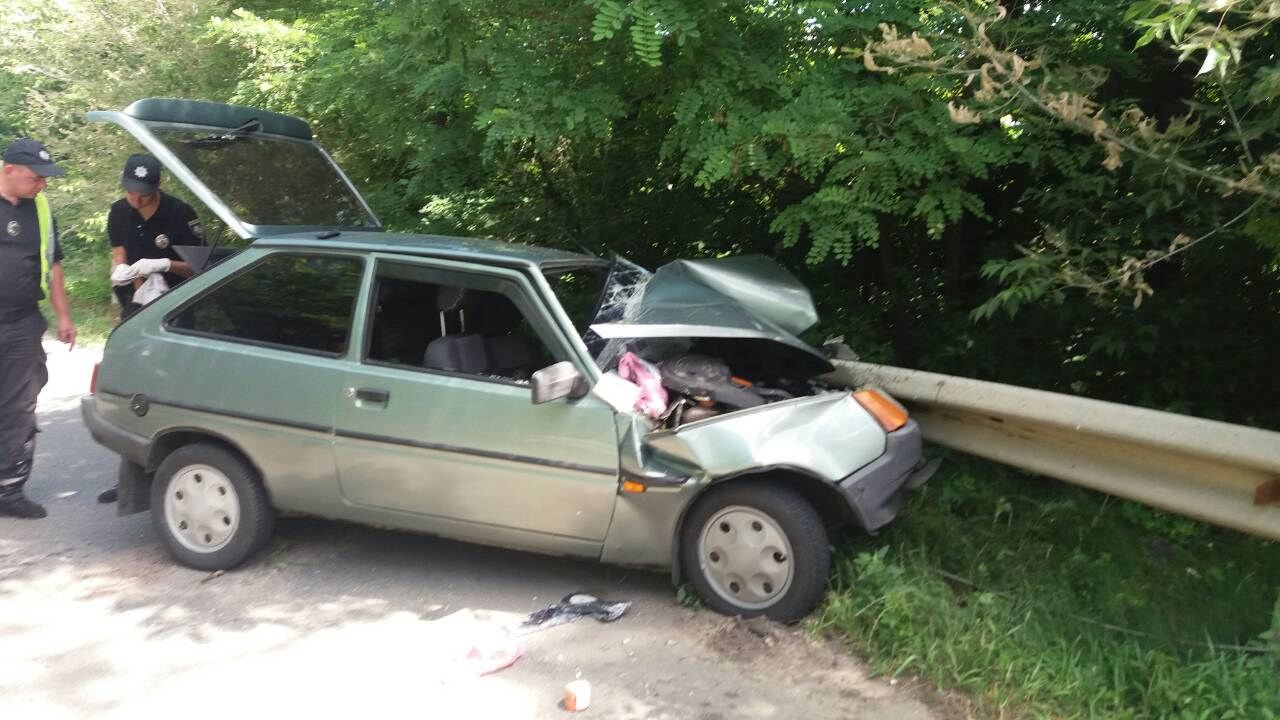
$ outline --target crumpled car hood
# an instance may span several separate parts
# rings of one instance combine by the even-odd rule
[[[824,355],[795,335],[816,324],[818,317],[808,290],[784,268],[764,256],[738,256],[718,259],[679,260],[663,266],[653,274],[617,322],[592,324],[590,329],[604,339],[641,338],[683,338],[713,340],[724,350],[720,355],[732,365],[736,359],[761,367],[764,372],[810,376],[830,372],[833,368]]]

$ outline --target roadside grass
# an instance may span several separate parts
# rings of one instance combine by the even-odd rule
[[[912,676],[971,697],[979,716],[1067,718],[1279,718],[1280,706],[1280,546],[962,455],[952,455],[934,480],[910,499],[900,518],[877,538],[841,537],[836,542],[830,593],[811,626],[845,640],[881,673]]]
[[[63,261],[64,278],[72,316],[77,332],[77,345],[102,345],[119,320],[119,307],[113,303],[109,277],[111,269],[108,251],[104,248],[94,253],[92,248],[83,248],[73,245],[65,250]],[[41,303],[41,308],[50,324],[51,332],[56,332],[56,322],[49,302]]]
[[[706,607],[704,603],[694,587],[690,582],[686,581],[680,584],[676,589],[676,599],[677,603],[684,607],[698,612]]]

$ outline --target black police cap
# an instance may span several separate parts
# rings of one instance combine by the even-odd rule
[[[156,158],[148,154],[135,154],[130,156],[126,162],[122,176],[121,185],[125,190],[139,193],[148,194],[154,192],[160,184],[162,166]]]
[[[4,152],[3,161],[8,164],[28,166],[33,172],[43,177],[57,176],[65,174],[65,170],[55,165],[50,154],[42,143],[29,138],[23,138],[13,141]]]

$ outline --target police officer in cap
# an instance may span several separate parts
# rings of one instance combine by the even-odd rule
[[[42,339],[47,324],[38,309],[39,300],[49,298],[57,318],[59,340],[74,347],[75,334],[63,281],[62,256],[51,212],[43,194],[48,178],[66,172],[54,164],[44,144],[27,138],[16,140],[5,149],[0,175],[0,515],[24,518],[44,518],[46,509],[24,497],[24,486],[32,470],[36,429],[35,409],[38,395],[48,378]]]
[[[174,245],[204,245],[201,223],[193,208],[178,198],[162,193],[160,189],[161,163],[149,154],[134,154],[127,159],[121,181],[126,196],[112,204],[109,212],[107,227],[111,251],[115,291],[122,307],[122,321],[145,304],[136,301],[135,294],[152,273],[163,273],[166,288],[170,288],[193,274],[192,268],[175,252]],[[99,494],[98,500],[101,504],[117,501],[117,488],[112,488]],[[117,273],[127,276],[128,280],[117,282]]]
[[[128,281],[117,281],[115,291],[122,308],[122,320],[139,309],[143,303],[135,302],[134,293],[152,273],[162,272],[166,287],[171,288],[192,274],[192,269],[174,250],[174,245],[203,245],[201,222],[191,206],[179,199],[162,193],[160,189],[161,165],[157,159],[148,154],[133,154],[126,162],[121,181],[126,196],[112,204],[108,217],[107,229],[111,248],[112,268],[129,265]]]

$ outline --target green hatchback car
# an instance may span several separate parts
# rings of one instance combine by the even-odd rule
[[[205,571],[236,567],[268,543],[277,514],[305,514],[616,564],[670,570],[675,582],[687,578],[710,606],[724,613],[794,620],[810,612],[823,595],[829,563],[829,532],[846,525],[874,532],[895,518],[904,493],[925,483],[937,465],[923,461],[920,431],[901,406],[881,392],[824,386],[819,378],[833,369],[826,356],[796,337],[818,319],[808,292],[780,266],[756,257],[677,261],[652,272],[625,261],[498,241],[386,233],[354,187],[299,119],[248,108],[186,100],[148,99],[119,112],[92,112],[88,118],[122,125],[248,246],[232,254],[219,247],[182,248],[198,273],[123,322],[111,335],[81,411],[94,439],[120,455],[119,513],[151,512],[160,540],[180,563]]]

